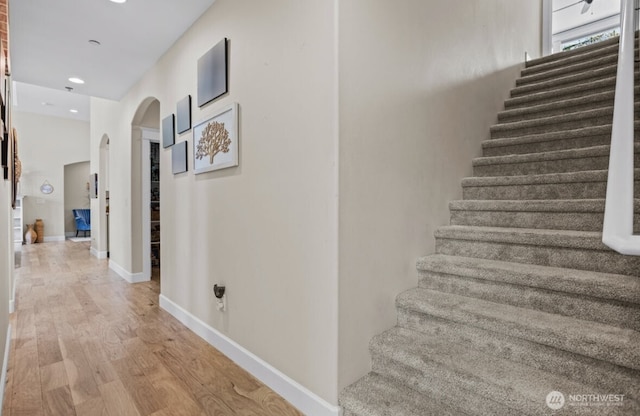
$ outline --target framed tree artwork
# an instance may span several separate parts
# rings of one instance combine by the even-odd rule
[[[212,117],[199,123],[193,127],[193,169],[196,174],[232,167],[238,165],[238,107],[237,103],[233,103],[217,111]]]

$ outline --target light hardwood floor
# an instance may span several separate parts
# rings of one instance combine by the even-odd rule
[[[302,415],[296,409],[158,307],[159,284],[157,280],[146,283],[128,284],[108,269],[106,261],[93,258],[89,253],[89,243],[63,242],[24,246],[21,268],[17,270],[16,312],[12,316],[12,340],[2,416],[95,416],[110,416],[271,415],[275,416]]]

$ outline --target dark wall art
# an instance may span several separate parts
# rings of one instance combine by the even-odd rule
[[[162,139],[163,147],[167,148],[175,144],[175,118],[173,113],[162,120]]]
[[[228,92],[227,73],[228,62],[227,45],[227,39],[225,38],[217,44],[201,57],[198,61],[198,81],[197,98],[198,106],[201,107]]]
[[[177,103],[177,112],[176,110],[177,120],[176,122],[177,126],[177,133],[179,134],[183,133],[187,131],[191,128],[191,96],[189,95]]]
[[[174,175],[177,174],[187,172],[187,141],[183,141],[175,144],[172,148],[172,172]]]

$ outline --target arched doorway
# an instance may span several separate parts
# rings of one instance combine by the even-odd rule
[[[134,274],[141,273],[141,278],[137,281],[146,281],[152,278],[159,280],[160,276],[159,268],[160,264],[160,242],[159,197],[160,193],[159,154],[160,102],[156,99],[151,97],[144,100],[140,105],[132,122],[131,158],[131,207],[132,265]]]
[[[93,200],[91,201],[92,215],[92,244],[91,251],[93,255],[99,258],[105,258],[109,257],[109,223],[108,219],[109,201],[109,166],[110,162],[109,149],[110,139],[108,135],[104,134],[101,139],[99,147],[98,183],[98,191],[97,208]]]

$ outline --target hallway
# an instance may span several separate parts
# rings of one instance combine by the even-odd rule
[[[109,270],[107,260],[98,260],[89,254],[89,243],[64,242],[27,245],[23,247],[21,268],[16,269],[16,311],[11,317],[12,337],[3,410],[3,416],[77,415],[134,416],[247,415],[301,415],[293,407],[158,307],[159,283],[155,280],[147,283],[129,284]]]

